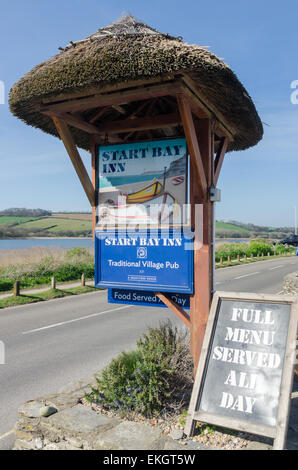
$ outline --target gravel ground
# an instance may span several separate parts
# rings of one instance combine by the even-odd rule
[[[185,413],[182,414],[174,415],[164,418],[155,418],[149,419],[140,414],[136,414],[131,413],[124,418],[120,418],[124,421],[127,420],[137,422],[141,422],[150,426],[159,427],[164,434],[177,440],[180,444],[185,445],[190,441],[197,442],[213,449],[230,450],[238,450],[250,447],[252,443],[270,445],[273,443],[270,439],[241,432],[220,428],[202,423],[197,423],[196,429],[194,435],[189,438],[182,438],[185,421]],[[110,417],[115,416],[119,418],[119,414],[115,412],[106,410],[95,404],[91,404],[84,398],[80,401],[84,406],[91,407],[95,412],[104,414]]]

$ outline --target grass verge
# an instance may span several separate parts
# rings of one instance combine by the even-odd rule
[[[98,291],[98,289],[90,286],[83,287],[78,287],[67,289],[62,290],[58,289],[50,289],[46,291],[36,294],[32,294],[28,295],[22,294],[18,296],[10,296],[0,300],[0,309],[15,306],[34,303],[44,301],[65,297],[67,296],[83,294]]]

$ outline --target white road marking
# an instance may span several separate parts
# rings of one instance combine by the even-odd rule
[[[234,279],[239,279],[254,275],[260,273],[258,272],[254,272],[252,273],[243,275],[233,278]]]
[[[283,266],[285,265],[279,265],[271,268],[269,268],[269,270],[273,270]]]
[[[0,440],[1,440],[13,434],[14,434],[15,431],[13,430],[10,431],[0,436]]]
[[[134,307],[131,305],[125,305],[127,306],[123,306],[108,310],[101,312],[96,313],[66,321],[58,323],[53,324],[39,328],[22,332],[23,335],[27,334],[53,328],[67,324],[83,320],[102,315],[106,313],[108,313],[124,309]]]

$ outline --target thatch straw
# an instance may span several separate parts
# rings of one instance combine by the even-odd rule
[[[28,124],[41,129],[50,134],[57,135],[52,120],[36,111],[33,106],[46,97],[51,97],[63,93],[81,90],[95,86],[99,88],[105,85],[123,83],[143,78],[162,77],[171,73],[186,73],[193,79],[212,105],[222,114],[230,125],[238,130],[230,149],[241,150],[254,145],[262,138],[263,128],[251,98],[230,68],[216,56],[203,47],[183,43],[180,38],[175,38],[159,32],[130,16],[126,16],[106,27],[100,29],[94,34],[78,42],[71,42],[57,55],[34,68],[11,88],[9,104],[11,112]],[[89,137],[84,131],[74,130],[74,139],[81,148],[89,149]]]

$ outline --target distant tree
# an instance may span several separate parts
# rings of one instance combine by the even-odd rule
[[[38,208],[37,209],[17,208],[11,208],[0,211],[0,216],[11,216],[18,217],[16,216],[23,217],[36,217],[51,216],[52,212],[50,211]]]

